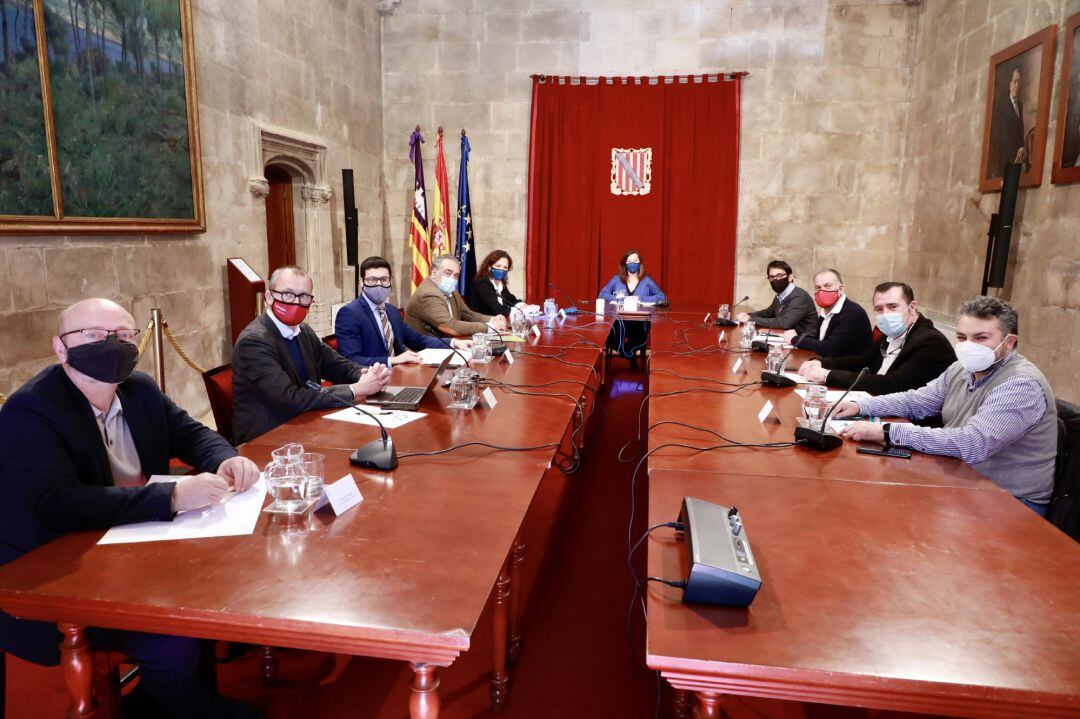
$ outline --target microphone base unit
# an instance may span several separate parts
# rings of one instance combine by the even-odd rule
[[[399,464],[395,447],[391,439],[384,440],[377,439],[358,448],[350,455],[349,460],[352,465],[372,469],[387,471],[394,469]]]
[[[791,387],[797,385],[797,382],[783,375],[770,372],[762,372],[761,379],[763,384],[769,385],[775,387]]]
[[[737,326],[738,322],[728,319],[722,319],[718,318],[714,320],[714,325],[724,327],[728,327]]]
[[[581,311],[575,306],[570,306],[568,307],[562,308],[566,315],[574,315],[579,313]]]
[[[756,340],[751,342],[751,350],[755,352],[769,352],[769,343],[765,341]]]
[[[818,451],[830,451],[838,448],[843,444],[843,440],[840,436],[826,432],[818,431],[805,427],[796,427],[794,435],[796,443],[802,446]]]

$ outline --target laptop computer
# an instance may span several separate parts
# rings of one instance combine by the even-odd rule
[[[427,386],[388,386],[381,392],[366,398],[365,403],[388,409],[397,410],[415,411],[428,391],[436,384],[440,375],[449,363],[452,355],[448,355],[437,368]]]

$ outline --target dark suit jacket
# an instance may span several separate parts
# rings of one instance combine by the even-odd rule
[[[91,405],[58,364],[39,373],[11,396],[0,410],[0,562],[5,564],[64,533],[103,529],[128,523],[171,519],[172,481],[139,487],[115,487],[109,461]],[[117,389],[144,475],[168,474],[170,457],[178,457],[201,471],[215,471],[222,462],[238,453],[221,436],[196,421],[159,391],[151,378],[137,371]],[[19,621],[0,611],[0,647],[30,661],[48,665],[57,663],[60,634],[52,623]]]
[[[888,337],[883,336],[865,353],[844,357],[824,358],[820,364],[829,371],[825,382],[830,386],[848,388],[862,368],[867,366],[872,374],[867,374],[855,388],[876,395],[881,395],[916,389],[924,386],[944,372],[956,359],[954,350],[948,339],[934,327],[932,321],[920,315],[910,330],[905,341],[885,375],[876,374],[883,361],[882,348],[887,346]]]
[[[782,303],[776,295],[769,307],[749,314],[758,327],[787,330],[792,328],[800,335],[812,330],[817,326],[818,317],[813,299],[805,290],[796,286]]]
[[[385,340],[380,322],[364,298],[360,297],[342,307],[337,314],[335,326],[340,354],[359,365],[388,364]],[[427,348],[446,349],[446,344],[438,339],[417,332],[404,323],[397,308],[388,302],[384,304],[393,335],[395,354],[410,350],[419,350]]]
[[[510,292],[504,283],[501,293],[496,292],[493,282],[486,277],[473,283],[467,302],[471,308],[480,313],[494,316],[500,314],[508,317],[512,308],[521,301]],[[500,293],[502,298],[502,304],[497,300]]]
[[[819,330],[824,318],[819,316],[815,330],[808,336],[798,341],[797,347],[816,353],[822,357],[836,357],[863,353],[871,347],[872,333],[868,317],[863,308],[846,296],[843,306],[831,319],[823,339],[818,340]]]
[[[1018,149],[1025,146],[1025,136],[1022,118],[1022,103],[1017,103],[1020,110],[1019,116],[1012,103],[1006,90],[1005,94],[996,102],[993,116],[991,132],[991,150],[989,156],[990,165],[988,172],[990,177],[1004,177],[1006,166],[1013,163]],[[1022,166],[1022,172],[1030,169],[1030,158]]]
[[[303,386],[285,341],[272,319],[264,312],[249,324],[238,337],[233,351],[234,413],[234,433],[237,443],[247,442],[306,411],[341,406],[334,399]],[[317,381],[325,379],[336,384],[328,390],[336,397],[351,404],[353,400],[352,389],[346,385],[359,380],[362,370],[360,366],[344,358],[324,343],[306,323],[301,323],[301,333],[297,337],[310,379]]]

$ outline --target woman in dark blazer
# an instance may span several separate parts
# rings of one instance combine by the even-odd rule
[[[509,317],[512,308],[525,303],[510,292],[508,285],[508,277],[513,265],[512,259],[506,251],[496,250],[487,255],[481,264],[475,277],[467,302],[472,309],[480,313],[490,315],[503,315]]]

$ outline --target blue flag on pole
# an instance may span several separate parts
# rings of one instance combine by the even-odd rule
[[[470,145],[464,130],[462,130],[461,143],[461,155],[459,175],[457,221],[457,241],[456,254],[461,266],[461,271],[458,289],[463,298],[468,296],[476,270],[476,258],[474,244],[470,197],[468,179],[468,164],[470,149]]]

